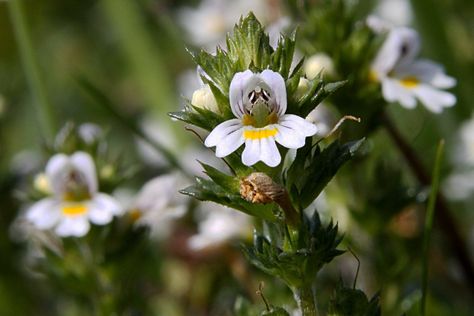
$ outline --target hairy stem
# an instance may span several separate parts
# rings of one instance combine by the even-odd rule
[[[293,290],[294,296],[300,310],[301,310],[302,316],[317,316],[318,314],[314,292],[310,286],[301,286],[303,287],[294,288]]]

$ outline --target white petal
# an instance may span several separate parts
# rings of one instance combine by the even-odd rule
[[[226,156],[238,149],[244,142],[243,133],[243,129],[241,128],[224,137],[216,146],[216,156],[221,158]]]
[[[283,126],[279,125],[278,128],[278,132],[275,138],[278,143],[287,148],[292,148],[294,149],[303,147],[305,143],[305,136],[302,135],[298,132],[290,128]]]
[[[60,217],[60,209],[57,201],[53,199],[47,198],[39,201],[33,204],[27,211],[26,215],[26,219],[34,224],[37,228],[42,229],[49,229],[53,227],[58,221]]]
[[[237,119],[233,119],[226,121],[216,126],[207,137],[204,143],[206,147],[211,147],[215,146],[221,142],[223,138],[242,127],[242,125],[241,120]]]
[[[245,148],[242,155],[242,160],[243,164],[247,166],[251,166],[258,162],[260,159],[260,140],[256,139],[258,140],[246,140],[245,144]]]
[[[87,234],[90,228],[90,224],[85,216],[78,216],[76,217],[63,217],[61,221],[55,230],[56,234],[63,237],[73,236],[77,237],[81,237]]]
[[[89,208],[88,215],[91,222],[98,225],[103,225],[107,224],[112,221],[113,215],[118,215],[122,213],[122,208],[116,200],[110,196],[106,194],[98,193],[89,204]]]
[[[423,84],[413,90],[414,92],[424,106],[430,110],[435,113],[440,113],[444,107],[449,107],[453,106],[456,102],[456,98],[453,94],[443,91],[439,90],[427,85]]]
[[[88,153],[84,152],[75,152],[70,158],[71,163],[75,169],[83,174],[87,183],[88,188],[90,193],[93,194],[98,191],[97,176],[96,170],[94,162],[92,158]]]
[[[287,107],[287,98],[285,82],[282,76],[278,73],[267,69],[262,72],[260,76],[271,89],[273,92],[275,101],[278,108],[277,112],[279,116],[283,115],[286,111]]]
[[[384,97],[387,102],[398,102],[406,108],[411,109],[416,106],[416,100],[411,89],[404,88],[398,80],[389,78],[384,78],[382,82],[382,93]]]
[[[455,79],[445,74],[443,66],[429,60],[419,59],[410,64],[404,65],[401,70],[405,72],[405,76],[413,76],[421,79],[420,81],[427,83],[436,87],[445,89],[453,87],[456,83]]]
[[[420,40],[417,32],[412,29],[404,27],[399,27],[391,30],[387,38],[380,49],[372,65],[372,69],[381,77],[382,77],[392,71],[397,64],[411,63],[418,53],[420,48]]]
[[[56,196],[61,195],[65,184],[65,175],[71,167],[69,161],[69,157],[64,154],[57,154],[50,158],[46,166],[46,174],[49,181],[52,189]]]
[[[261,152],[261,160],[270,167],[275,167],[279,165],[281,161],[281,156],[277,147],[275,143],[275,139],[272,137],[266,137],[268,138],[263,138],[260,140]]]
[[[246,90],[250,80],[255,79],[256,75],[250,70],[245,71],[236,73],[233,78],[230,85],[229,90],[229,97],[231,109],[233,114],[238,118],[242,118],[245,113],[243,102],[245,95]]]
[[[296,131],[300,134],[304,136],[312,136],[316,134],[318,130],[317,126],[310,122],[298,116],[290,114],[287,114],[282,116],[279,121],[279,125],[286,127],[287,127]]]

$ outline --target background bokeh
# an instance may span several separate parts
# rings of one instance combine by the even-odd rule
[[[188,50],[209,49],[223,43],[224,34],[232,29],[240,15],[252,10],[265,25],[278,31],[292,25],[290,13],[285,3],[277,0],[240,1],[102,0],[23,0],[24,11],[47,100],[52,104],[56,131],[67,122],[94,123],[107,132],[109,151],[125,165],[134,167],[137,171],[125,186],[137,189],[152,177],[173,169],[165,161],[140,142],[134,134],[94,100],[81,84],[81,79],[91,82],[108,96],[120,112],[179,157],[194,173],[199,174],[198,155],[208,158],[194,135],[184,131],[183,125],[172,121],[165,113],[179,110],[199,85],[194,64]],[[345,235],[345,247],[350,247],[362,261],[357,285],[371,296],[380,291],[383,315],[414,314],[413,308],[420,300],[421,244],[423,225],[423,210],[428,190],[417,182],[384,131],[380,130],[370,136],[366,159],[347,165],[329,187],[319,208],[327,218],[333,217]],[[457,79],[457,86],[452,90],[458,99],[456,106],[436,115],[419,106],[413,111],[394,105],[389,108],[390,115],[407,141],[416,151],[428,170],[432,170],[438,141],[443,138],[446,142],[441,181],[457,229],[463,238],[472,261],[474,245],[474,173],[474,162],[465,161],[466,156],[474,151],[474,129],[462,132],[464,124],[472,119],[474,92],[474,2],[469,0],[361,1],[360,14],[374,13],[398,24],[412,26],[420,32],[423,44],[422,55],[444,65],[447,73]],[[59,295],[47,278],[28,268],[25,243],[15,237],[11,226],[29,198],[24,193],[48,158],[38,119],[38,99],[32,92],[25,75],[7,1],[0,2],[0,315],[83,315],[78,303],[82,298],[66,293]],[[229,315],[236,296],[242,295],[253,300],[264,310],[263,302],[254,294],[260,280],[266,281],[268,298],[275,302],[287,300],[290,294],[281,283],[275,283],[248,265],[240,255],[237,242],[210,253],[191,254],[180,251],[184,239],[196,231],[196,218],[187,214],[170,237],[147,246],[146,251],[131,252],[130,256],[147,254],[148,261],[139,263],[146,272],[135,294],[142,297],[143,314],[162,315]],[[430,255],[430,278],[429,315],[470,315],[474,309],[474,285],[467,279],[438,223],[434,230]],[[347,252],[321,273],[319,290],[329,297],[339,276],[349,285],[353,282],[358,261]],[[123,308],[123,315],[141,315],[140,310]]]

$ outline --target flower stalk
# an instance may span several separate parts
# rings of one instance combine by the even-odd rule
[[[303,316],[317,316],[319,315],[316,304],[315,296],[311,286],[304,285],[297,288],[293,288],[294,297]]]

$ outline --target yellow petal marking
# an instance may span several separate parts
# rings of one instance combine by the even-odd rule
[[[82,204],[70,204],[63,206],[62,209],[63,214],[69,216],[73,216],[82,215],[86,213],[88,208],[87,207],[86,205]]]
[[[278,130],[276,129],[278,128],[273,128],[271,129],[249,130],[245,130],[243,134],[244,139],[256,140],[271,137],[276,135]]]
[[[413,88],[417,86],[420,82],[420,80],[414,76],[408,76],[401,79],[400,82],[404,87],[409,88]]]

